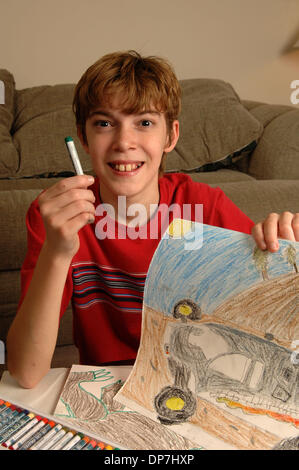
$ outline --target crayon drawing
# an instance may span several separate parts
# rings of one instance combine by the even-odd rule
[[[88,366],[73,366],[65,383],[55,410],[55,415],[74,423],[87,433],[91,432],[116,443],[121,447],[134,450],[147,449],[182,449],[186,450],[198,448],[194,443],[180,435],[176,435],[170,428],[166,429],[159,423],[134,411],[125,409],[125,407],[112,399],[119,390],[128,374],[125,367],[121,373],[121,368],[114,367],[106,368],[96,368]]]
[[[229,230],[202,225],[203,241],[198,241],[198,249],[185,249],[194,232],[194,227],[185,228],[181,237],[173,236],[174,230],[171,225],[159,244],[150,266],[144,292],[142,335],[137,358],[131,374],[115,398],[130,408],[155,419],[169,429],[210,449],[254,449],[299,448],[299,354],[299,285],[298,262],[299,243],[280,240],[280,250],[273,254],[258,250],[250,236]]]

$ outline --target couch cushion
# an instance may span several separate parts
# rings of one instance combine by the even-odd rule
[[[264,131],[258,145],[251,156],[248,170],[249,174],[258,179],[289,179],[291,174],[292,179],[299,179],[299,109],[294,109],[293,107],[268,105],[261,105],[250,111],[259,119],[264,123]]]
[[[7,334],[9,328],[15,316],[17,310],[18,300],[20,296],[20,270],[15,270],[13,271],[0,271],[0,300],[1,298],[0,307],[0,340],[5,341]]]
[[[19,269],[21,266],[25,257],[27,249],[27,241],[25,220],[27,211],[31,203],[38,195],[42,191],[38,190],[22,190],[0,191],[0,238],[1,242],[0,259],[0,271]]]
[[[19,161],[19,157],[17,151],[12,142],[10,131],[13,124],[15,112],[15,84],[14,79],[11,73],[4,69],[0,69],[0,80],[4,85],[4,104],[0,103],[0,177],[4,178],[5,177],[13,176],[18,169]]]
[[[240,171],[233,170],[229,169],[220,169],[216,171],[204,172],[188,172],[189,176],[195,181],[197,182],[209,184],[209,185],[217,183],[225,183],[234,182],[249,181],[254,180],[254,178]]]
[[[251,181],[231,182],[220,182],[216,184],[210,184],[214,187],[217,186],[221,188],[230,199],[245,213],[255,222],[263,221],[270,212],[280,213],[286,211],[299,212],[299,185],[297,180],[275,180],[277,181],[266,180],[262,181],[252,180]]]
[[[1,320],[0,323],[2,322],[2,317],[9,315],[13,312],[15,312],[16,306],[17,305],[16,300],[20,294],[20,270],[6,270],[4,271],[0,270],[0,300],[1,298],[0,307],[0,316]]]
[[[76,134],[75,118],[72,109],[72,104],[74,85],[70,84],[60,85],[35,87],[17,91],[16,110],[16,117],[14,128],[13,142],[20,155],[20,165],[17,173],[19,177],[54,174],[67,171],[74,172],[74,170],[65,145],[64,138],[69,135],[73,136],[83,168],[87,172],[91,171],[91,165],[89,157],[84,151]]]
[[[0,185],[1,191],[22,190],[32,190],[32,189],[41,191],[55,184],[63,178],[48,178],[22,178],[6,179],[2,179]]]
[[[215,163],[222,162],[221,167],[234,163],[234,159],[242,157],[242,150],[252,151],[253,147],[247,147],[259,139],[263,130],[261,123],[242,105],[238,96],[231,85],[221,80],[211,79],[191,79],[181,81],[182,93],[182,111],[179,119],[180,123],[180,138],[174,150],[168,154],[166,162],[166,170],[193,170],[206,166],[207,170],[213,163],[216,170]],[[224,162],[228,159],[227,164]]]
[[[257,120],[262,124],[264,128],[272,121],[277,117],[294,109],[294,107],[286,105],[282,105],[270,104],[258,102],[246,101],[241,101],[244,105]]]

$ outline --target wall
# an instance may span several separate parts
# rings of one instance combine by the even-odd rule
[[[295,54],[281,55],[281,51],[295,32],[299,22],[299,0],[152,0],[145,2],[138,0],[28,0],[0,0],[0,67],[10,70],[15,76],[17,88],[29,87],[34,85],[76,82],[87,67],[103,54],[116,50],[135,49],[146,55],[161,55],[168,58],[174,66],[180,79],[199,77],[221,78],[231,82],[242,98],[278,103],[290,104],[290,82],[299,78],[299,57]]]

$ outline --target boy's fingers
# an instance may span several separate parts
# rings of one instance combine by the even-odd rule
[[[294,222],[295,215],[293,213],[289,212],[285,212],[280,215],[280,217],[278,223],[278,229],[279,237],[293,241],[295,241]]]
[[[55,197],[72,189],[77,188],[85,188],[89,186],[94,182],[94,178],[89,175],[76,175],[76,176],[65,178],[57,183],[50,187],[39,196],[40,200],[47,198],[51,198]]]
[[[266,249],[270,251],[277,251],[279,247],[278,238],[278,222],[280,217],[279,214],[275,213],[270,213],[266,219],[263,224],[263,228],[264,240],[266,245]]]
[[[90,213],[84,212],[86,213],[77,214],[74,218],[70,219],[61,227],[60,232],[61,230],[61,235],[67,240],[78,234],[79,231],[86,225],[94,222],[94,215]]]
[[[281,214],[271,213],[264,221],[255,225],[252,230],[252,234],[256,242],[260,249],[267,249],[270,251],[277,251],[279,247],[278,237],[292,241],[299,241],[299,213],[294,214],[290,212],[284,212]]]
[[[95,198],[94,194],[91,190],[79,188],[70,189],[70,190],[55,197],[50,198],[43,202],[43,206],[42,210],[43,214],[47,214],[47,212],[56,212],[66,208],[67,206],[76,202],[84,201],[88,201],[95,204]]]
[[[63,211],[58,211],[54,213],[47,218],[47,222],[52,228],[58,229],[70,220],[82,214],[87,214],[90,218],[94,218],[95,210],[93,204],[88,201],[80,200],[82,201],[77,201],[65,207]]]
[[[299,241],[299,213],[295,213],[293,218],[292,223],[293,231],[295,238],[296,241]]]
[[[260,222],[255,225],[252,230],[252,235],[257,245],[261,250],[265,250],[267,247],[264,238],[263,225],[264,224]]]
[[[75,188],[77,189],[72,189],[55,197],[49,198],[42,200],[40,198],[39,202],[40,212],[44,220],[51,224],[50,219],[56,215],[60,213],[62,217],[66,220],[72,217],[68,217],[68,212],[75,209],[77,213],[84,212],[86,204],[89,204],[92,208],[93,213],[95,209],[94,205],[95,201],[94,193],[90,190],[86,189]]]
[[[257,223],[252,230],[252,234],[259,248],[263,250],[275,251],[279,248],[278,239],[278,223],[279,215],[275,213],[270,213],[264,222]]]

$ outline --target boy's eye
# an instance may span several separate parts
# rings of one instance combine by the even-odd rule
[[[151,121],[147,120],[142,120],[141,123],[142,126],[145,127],[149,127],[151,125]]]
[[[106,120],[96,120],[94,123],[95,126],[98,127],[108,127],[110,126],[110,122]]]

